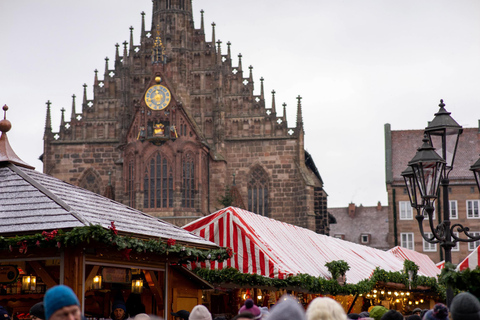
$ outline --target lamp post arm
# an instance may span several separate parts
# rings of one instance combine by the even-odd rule
[[[451,237],[455,240],[452,242],[472,242],[479,241],[480,239],[480,234],[479,236],[475,236],[469,233],[470,229],[469,227],[464,227],[463,225],[459,224],[453,224],[451,228]],[[461,233],[465,234],[468,238],[469,239],[461,238],[459,237],[461,236],[456,236],[453,231],[456,227],[457,228],[456,230],[459,234],[460,235]]]
[[[420,233],[423,239],[429,243],[439,243],[440,241],[436,235],[436,234],[433,228],[432,230],[432,235],[431,237],[427,237],[424,232],[423,227],[423,223],[424,217],[422,214],[418,213],[416,216],[416,219],[418,222]]]

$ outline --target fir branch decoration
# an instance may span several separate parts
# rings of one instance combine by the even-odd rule
[[[81,227],[76,227],[69,231],[55,230],[48,232],[44,231],[33,235],[18,235],[14,237],[6,237],[0,236],[0,250],[17,250],[22,253],[26,253],[28,247],[34,247],[47,248],[76,246],[81,244],[94,242],[101,243],[114,247],[119,251],[128,250],[139,253],[144,253],[148,252],[158,254],[162,254],[175,253],[180,259],[180,263],[184,263],[190,261],[195,261],[200,262],[208,260],[213,261],[223,261],[232,257],[233,253],[231,248],[224,248],[205,250],[178,244],[172,239],[165,241],[158,239],[153,239],[145,240],[129,236],[119,235],[113,223],[108,229],[98,225],[93,225]]]
[[[344,276],[346,272],[346,271],[350,270],[350,265],[349,267],[348,263],[343,260],[335,260],[337,261],[333,261],[325,263],[325,265],[328,269],[332,276],[332,279],[336,280],[339,276]]]

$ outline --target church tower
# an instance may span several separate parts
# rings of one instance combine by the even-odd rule
[[[215,35],[215,23],[211,24],[211,39],[206,39],[203,10],[199,27],[195,29],[191,0],[153,0],[153,13],[150,30],[146,30],[144,12],[138,45],[131,27],[128,41],[116,45],[114,59],[106,58],[104,72],[94,71],[93,96],[89,97],[88,85],[84,85],[81,107],[73,96],[70,118],[63,115],[58,132],[53,132],[50,118],[51,106],[48,102],[44,141],[44,172],[103,195],[108,188],[116,200],[171,222],[182,225],[223,207],[223,202],[231,187],[235,187],[236,203],[244,204],[245,209],[322,233],[329,233],[326,196],[323,186],[323,182],[311,156],[304,150],[304,134],[301,97],[296,98],[297,117],[295,127],[288,127],[285,102],[281,116],[277,110],[274,90],[267,105],[263,78],[255,80],[253,66],[244,67],[241,54],[232,56],[232,43],[219,41]]]

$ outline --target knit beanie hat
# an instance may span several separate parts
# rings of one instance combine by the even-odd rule
[[[365,311],[362,311],[359,315],[361,320],[361,318],[366,318],[370,317],[369,312]]]
[[[43,301],[38,303],[37,303],[31,307],[30,312],[29,310],[30,315],[34,316],[38,318],[46,320],[45,319],[45,314]]]
[[[244,304],[245,305],[241,307],[238,313],[248,312],[254,315],[255,319],[260,319],[262,314],[260,308],[255,305],[252,299],[247,299]]]
[[[45,320],[49,319],[53,313],[62,308],[67,306],[76,305],[80,306],[79,300],[75,294],[72,289],[67,286],[63,285],[58,285],[49,289],[46,293],[44,297]]]
[[[112,307],[112,311],[116,311],[114,310],[121,308],[119,309],[123,309],[125,313],[127,312],[125,303],[122,301],[118,301],[114,302],[114,303]]]
[[[381,320],[403,320],[404,318],[402,314],[395,310],[389,310],[382,316]]]
[[[448,320],[448,308],[444,305],[440,303],[439,303],[435,305],[433,309],[428,311],[424,316],[423,319],[426,320]]]
[[[185,320],[188,320],[189,318],[190,312],[189,312],[185,310],[180,310],[175,313],[173,312],[170,313],[175,317],[179,317]]]
[[[382,306],[374,306],[370,311],[369,313],[370,317],[375,319],[376,320],[380,320],[383,315],[387,312],[388,312],[388,309]]]
[[[298,302],[298,301],[294,299],[287,295],[283,295],[280,299],[278,303],[272,308],[268,317],[268,320],[306,320],[305,312],[302,306]]]
[[[206,307],[202,305],[198,305],[194,307],[190,313],[189,318],[189,320],[212,320],[212,316]]]
[[[480,320],[480,302],[475,296],[468,292],[463,292],[454,297],[451,304],[450,311],[452,316],[452,320]]]
[[[10,320],[10,317],[8,313],[4,307],[0,306],[0,320]]]

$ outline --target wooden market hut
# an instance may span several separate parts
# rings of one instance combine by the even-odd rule
[[[222,246],[231,247],[235,255],[226,261],[207,263],[192,263],[192,269],[227,271],[229,267],[237,270],[246,277],[240,277],[240,284],[232,283],[235,274],[222,283],[213,283],[218,288],[235,288],[231,300],[236,300],[238,308],[242,305],[245,297],[249,294],[257,303],[267,306],[276,301],[272,297],[272,290],[265,290],[248,284],[251,274],[273,279],[286,279],[291,276],[306,275],[330,280],[333,276],[325,264],[329,262],[343,260],[351,267],[346,273],[345,283],[354,285],[370,279],[377,269],[393,273],[404,273],[404,260],[413,261],[419,268],[417,275],[435,279],[439,272],[432,260],[425,255],[411,250],[395,248],[389,252],[316,233],[310,230],[269,218],[235,207],[227,207],[190,223],[182,228]],[[430,299],[413,299],[415,290],[410,290],[403,284],[395,284],[392,290],[384,290],[386,286],[377,284],[373,289],[378,289],[378,295],[373,303],[384,303],[397,304],[396,308],[407,310],[421,300],[424,308],[430,308]],[[348,311],[356,301],[357,307],[367,297],[357,299],[351,296],[339,296],[335,297]],[[297,284],[287,289],[307,293],[306,288],[299,288]],[[213,278],[222,280],[221,272],[216,272]],[[423,288],[417,291],[418,296],[429,288]],[[395,292],[402,297],[402,301],[395,296]],[[234,314],[236,310],[228,310]],[[382,290],[386,293],[381,297]],[[264,298],[268,296],[270,301]]]
[[[197,261],[223,259],[229,256],[226,250],[211,242],[173,225],[107,198],[67,183],[37,171],[18,157],[9,144],[6,133],[11,127],[10,122],[5,119],[0,122],[0,304],[12,313],[15,319],[27,318],[28,311],[33,304],[42,300],[46,290],[54,285],[63,284],[70,286],[78,296],[85,316],[92,319],[109,318],[112,304],[116,300],[124,300],[130,313],[141,311],[171,319],[170,313],[183,309],[190,310],[194,305],[202,303],[202,289],[212,289],[211,285],[181,266],[179,262],[191,260]]]

